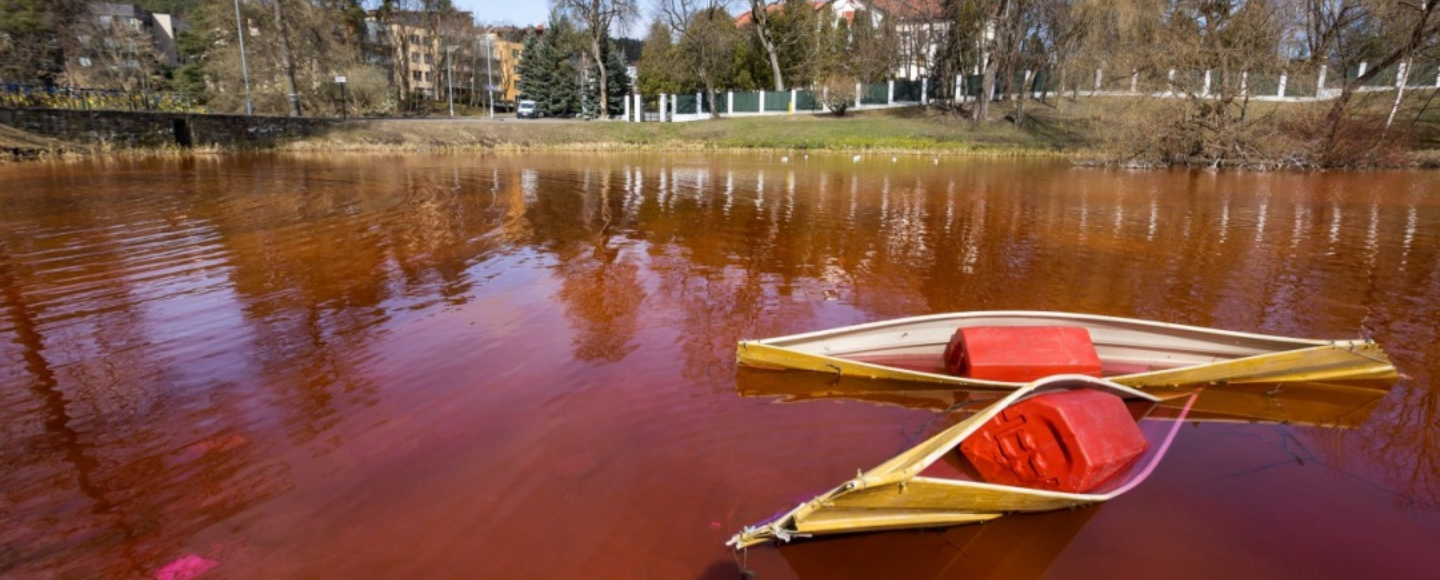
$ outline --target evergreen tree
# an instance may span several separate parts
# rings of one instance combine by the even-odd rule
[[[516,84],[519,98],[523,100],[534,100],[538,101],[544,84],[541,79],[544,71],[539,59],[541,34],[528,34],[524,40],[522,53],[518,62],[515,66]]]
[[[681,60],[676,54],[669,25],[657,18],[652,23],[645,39],[637,66],[637,78],[633,80],[643,94],[678,93],[686,73]]]
[[[583,97],[582,109],[587,117],[592,118],[598,117],[605,118],[622,113],[624,108],[624,98],[630,93],[631,83],[627,73],[627,67],[622,52],[611,42],[607,42],[602,51],[606,59],[606,68],[609,72],[607,91],[609,97],[606,101],[606,111],[602,114],[598,104],[599,82],[599,67],[592,64],[587,75]]]
[[[521,98],[536,101],[538,110],[544,116],[568,116],[577,113],[579,100],[574,69],[570,62],[570,52],[564,48],[564,32],[553,22],[544,32],[527,37],[520,61],[517,65],[516,73],[519,78],[517,85]]]
[[[572,53],[565,46],[563,32],[555,27],[551,27],[546,33],[541,45],[541,54],[549,73],[542,98],[537,100],[543,115],[560,117],[572,116],[579,112],[579,91],[576,72],[571,62]]]

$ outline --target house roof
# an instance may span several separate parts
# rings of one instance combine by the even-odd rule
[[[735,22],[738,27],[748,26],[753,20],[753,16],[752,11],[746,10],[741,13],[735,18]],[[777,0],[766,5],[765,9],[767,13],[777,12],[783,9],[783,1]],[[812,0],[811,3],[814,10],[819,11],[831,4],[836,0]]]
[[[941,0],[868,0],[867,4],[873,9],[900,19],[919,18],[940,18],[943,14],[943,5]]]

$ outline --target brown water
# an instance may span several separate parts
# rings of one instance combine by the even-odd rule
[[[735,371],[733,341],[901,316],[972,309],[1052,309],[1144,318],[1254,332],[1325,338],[1373,335],[1408,376],[1391,384],[1277,393],[1263,384],[1185,428],[1155,476],[1131,493],[1102,506],[946,530],[861,535],[750,550],[748,565],[763,578],[1434,578],[1440,526],[1440,345],[1440,174],[1409,172],[1273,174],[1096,171],[1043,162],[775,156],[381,156],[256,158],[0,166],[0,578],[142,578],[187,553],[220,562],[201,578],[736,578],[736,563],[721,543],[733,532],[878,463],[911,443],[958,394],[849,394],[828,378]]]

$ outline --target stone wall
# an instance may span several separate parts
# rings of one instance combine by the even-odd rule
[[[204,115],[177,113],[0,108],[0,124],[8,125],[31,133],[83,145],[107,145],[119,148],[147,148],[205,146],[224,148],[266,148],[289,140],[322,133],[337,124],[338,120],[324,119],[223,115]]]

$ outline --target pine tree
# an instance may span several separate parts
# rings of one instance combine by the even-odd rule
[[[524,50],[516,70],[519,79],[517,83],[521,98],[536,101],[538,109],[543,116],[569,116],[575,113],[579,104],[574,69],[570,62],[570,53],[562,47],[563,39],[562,33],[553,24],[543,32],[527,37]]]
[[[599,67],[592,64],[589,68],[584,91],[582,108],[588,118],[598,117],[605,118],[623,113],[624,99],[631,90],[631,84],[622,52],[611,42],[607,42],[602,51],[606,60],[606,68],[609,72],[607,91],[609,97],[606,101],[606,110],[602,115],[598,102],[599,82]]]
[[[541,77],[545,75],[541,62],[539,46],[540,46],[541,34],[531,34],[526,36],[519,61],[515,67],[515,73],[517,77],[516,85],[520,99],[538,101],[541,89],[544,84]]]

